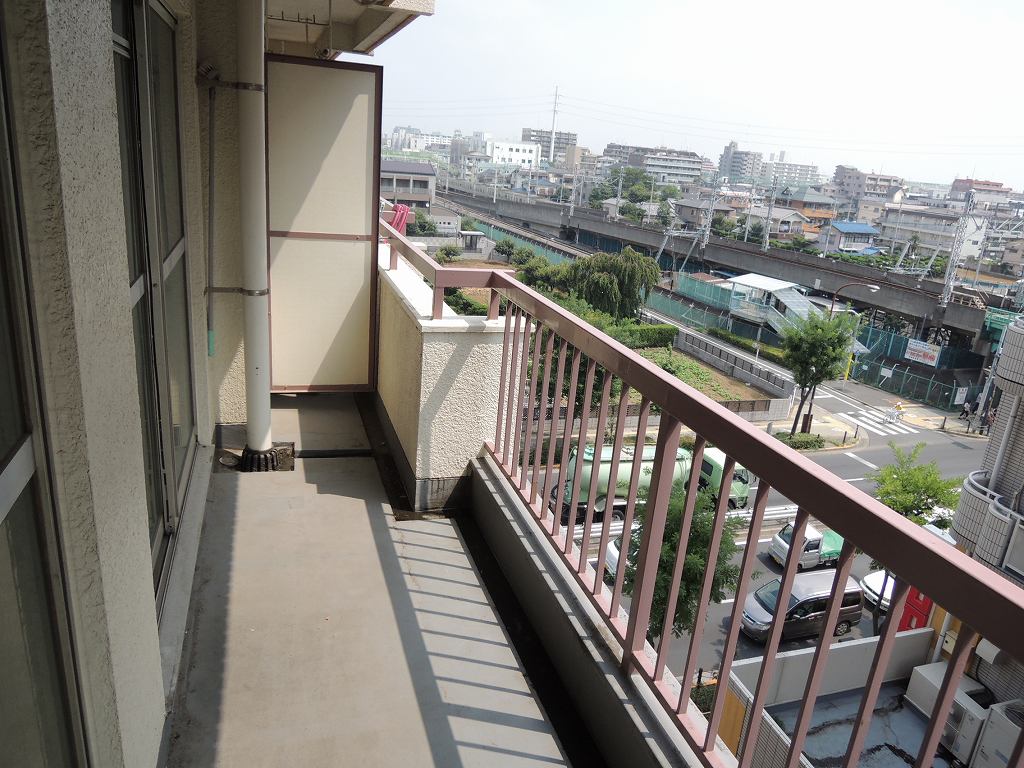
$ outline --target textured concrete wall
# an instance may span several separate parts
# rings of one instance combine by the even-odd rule
[[[216,286],[240,286],[242,282],[240,238],[238,125],[237,91],[219,87],[214,98],[214,157],[215,185],[212,247],[213,281]],[[205,329],[201,329],[204,350],[199,360],[205,360],[209,379],[209,410],[214,423],[245,423],[244,335],[243,298],[238,294],[214,294],[213,299],[215,355],[207,358],[205,347]],[[236,81],[236,3],[202,0],[196,9],[198,26],[196,61],[214,67],[223,81]],[[208,88],[193,88],[197,100],[198,138],[202,196],[201,224],[206,225],[209,201],[209,190],[206,181],[209,168],[209,129]]]
[[[504,321],[457,317],[450,313],[440,320],[430,320],[431,290],[403,260],[397,274],[384,269],[380,273],[380,316],[378,393],[389,430],[399,445],[408,467],[400,468],[410,497],[418,510],[443,508],[461,478],[467,474],[469,461],[478,454],[485,440],[494,438]],[[388,253],[383,248],[379,263],[387,265]]]
[[[110,9],[108,3],[6,0],[12,98],[19,164],[26,169],[21,187],[41,375],[55,501],[62,531],[67,581],[92,761],[97,765],[152,766],[156,761],[164,714],[142,460],[141,432],[130,304],[110,30]]]

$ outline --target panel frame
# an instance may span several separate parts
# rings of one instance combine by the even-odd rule
[[[273,289],[270,273],[271,237],[314,239],[368,239],[370,243],[370,286],[367,382],[363,384],[317,385],[274,385],[273,345],[271,341],[270,371],[271,391],[284,393],[319,392],[376,392],[378,379],[379,273],[379,215],[371,214],[370,233],[285,232],[271,229],[270,202],[270,154],[271,138],[269,125],[270,103],[269,87],[265,92],[265,126],[267,226],[266,246],[271,333],[273,339]],[[267,53],[264,58],[264,84],[269,83],[269,68],[272,63],[329,68],[338,70],[363,72],[374,75],[374,103],[372,149],[372,205],[379,206],[380,192],[380,169],[383,81],[383,67],[359,62],[319,60],[287,55]]]

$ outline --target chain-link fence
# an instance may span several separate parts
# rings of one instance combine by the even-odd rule
[[[674,291],[683,296],[700,302],[710,307],[729,310],[733,291],[731,284],[728,288],[689,277],[682,273],[677,273],[675,277]]]
[[[971,403],[982,391],[982,385],[963,385],[935,380],[934,376],[929,378],[912,373],[906,368],[873,361],[858,361],[851,367],[850,378],[865,384],[887,391],[904,398],[951,411],[958,411],[964,402]]]

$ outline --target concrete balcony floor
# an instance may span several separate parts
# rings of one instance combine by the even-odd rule
[[[263,474],[213,473],[190,606],[190,625],[171,720],[168,766],[426,766],[567,765],[559,742],[525,676],[453,521],[444,519],[396,521],[372,457],[297,459],[295,471]],[[316,401],[317,418],[294,420],[322,424],[328,407]],[[338,436],[345,445],[365,443],[365,437]],[[318,448],[325,445],[323,431],[314,426]],[[354,421],[334,413],[338,425]]]

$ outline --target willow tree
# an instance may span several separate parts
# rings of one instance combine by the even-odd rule
[[[617,254],[599,253],[577,259],[569,266],[566,282],[569,289],[597,309],[612,315],[617,319],[637,317],[640,309],[660,277],[660,271],[655,260],[627,246],[622,252]]]

